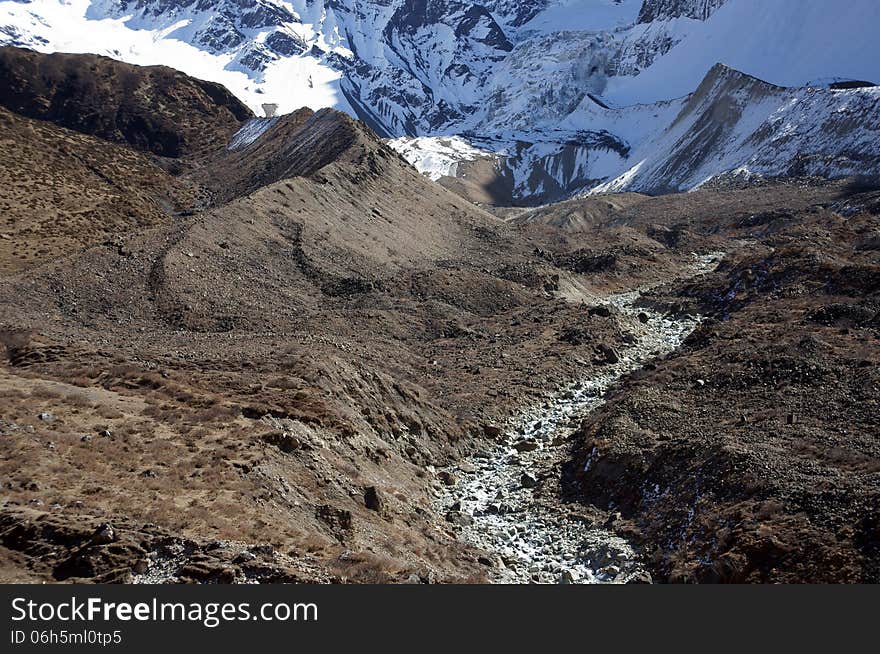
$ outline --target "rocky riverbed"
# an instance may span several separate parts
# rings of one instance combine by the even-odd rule
[[[602,351],[604,366],[597,372],[595,367],[589,377],[575,381],[541,404],[528,408],[510,420],[499,436],[499,445],[439,473],[449,482],[438,499],[438,507],[458,530],[461,539],[484,550],[492,579],[499,583],[622,583],[651,580],[629,543],[568,508],[558,497],[560,468],[567,457],[571,424],[603,404],[606,391],[623,376],[676,349],[700,322],[697,316],[671,316],[636,305],[644,289],[605,297],[604,305],[631,318],[632,343],[624,349]],[[692,274],[696,276],[710,271],[720,262],[720,253],[696,256]],[[547,484],[552,492],[541,492]]]

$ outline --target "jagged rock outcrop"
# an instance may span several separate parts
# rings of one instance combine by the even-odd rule
[[[638,23],[648,23],[659,20],[667,20],[673,18],[684,17],[699,20],[705,20],[719,7],[724,4],[727,0],[645,0],[639,13]]]

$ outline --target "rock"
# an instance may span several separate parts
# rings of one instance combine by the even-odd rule
[[[443,470],[438,473],[437,477],[444,485],[448,486],[452,486],[456,485],[457,481],[454,475],[448,471]]]
[[[579,575],[575,570],[566,569],[562,571],[560,579],[560,584],[574,584],[578,583],[579,579]]]
[[[92,436],[90,435],[84,435],[80,438],[81,442],[87,443],[92,441]]]
[[[235,564],[240,564],[252,562],[256,560],[257,556],[253,553],[249,551],[242,551],[231,561]]]
[[[250,551],[256,555],[264,557],[268,559],[274,559],[276,555],[274,546],[270,544],[259,544],[251,547]]]
[[[291,453],[302,448],[302,443],[300,439],[292,434],[285,432],[272,432],[263,436],[263,440],[267,443],[275,446],[284,453]]]
[[[530,473],[526,472],[521,477],[520,481],[523,488],[529,489],[534,488],[538,486],[538,479]]]
[[[447,522],[463,527],[469,526],[474,524],[474,519],[469,515],[456,511],[448,511],[445,517]]]
[[[496,563],[490,557],[486,556],[480,556],[477,560],[479,564],[489,567],[496,567]]]
[[[589,560],[594,569],[600,569],[605,567],[613,562],[613,553],[609,550],[607,546],[601,546],[595,550],[585,553],[585,557]]]
[[[374,485],[365,489],[364,494],[364,503],[367,509],[382,513],[385,508],[384,502],[378,490]]]
[[[317,518],[321,520],[331,527],[339,531],[348,531],[352,529],[353,523],[353,518],[351,512],[347,510],[334,507],[331,505],[318,505],[315,512]]]
[[[513,444],[514,449],[515,449],[519,452],[529,452],[538,449],[538,445],[537,442],[528,440],[521,440]]]
[[[466,474],[471,474],[476,472],[476,468],[471,464],[467,462],[463,462],[458,465],[460,471]]]
[[[114,542],[117,538],[115,531],[109,523],[101,523],[96,529],[91,536],[90,543],[94,545],[102,545]]]
[[[46,412],[38,414],[37,419],[43,422],[52,422],[55,418],[53,414]]]
[[[589,308],[588,314],[592,316],[607,317],[611,317],[611,312],[610,308],[604,305],[600,305]]]
[[[640,312],[637,316],[637,318],[641,324],[646,324],[649,322],[649,318],[648,314],[644,312]]]
[[[651,575],[646,571],[640,571],[626,581],[627,584],[653,584],[653,580]]]
[[[132,568],[132,572],[136,574],[145,574],[149,567],[148,561],[145,559],[139,559],[133,564]]]
[[[482,427],[484,434],[488,437],[493,439],[497,439],[501,437],[503,433],[503,429],[497,425],[489,424],[483,424]]]
[[[112,438],[112,434],[111,431],[107,430],[102,430],[98,432],[98,435],[103,438]]]
[[[610,364],[612,365],[617,363],[620,361],[620,357],[617,351],[612,347],[606,344],[599,344],[597,348],[599,355],[598,363]]]
[[[141,476],[147,478],[156,478],[159,476],[157,472],[152,469],[147,469],[141,472]]]

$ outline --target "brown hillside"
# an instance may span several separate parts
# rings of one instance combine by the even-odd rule
[[[66,54],[46,55],[10,46],[0,47],[0,105],[23,116],[49,121],[77,131],[166,157],[180,157],[222,148],[242,122],[252,116],[252,112],[221,85],[196,79],[166,67],[138,67],[96,55]]]

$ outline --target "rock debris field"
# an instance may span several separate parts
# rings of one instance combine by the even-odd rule
[[[700,322],[699,316],[672,317],[635,305],[646,287],[635,291],[608,296],[604,302],[623,313],[636,317],[634,330],[637,340],[624,350],[609,353],[608,364],[598,373],[575,382],[540,405],[525,410],[507,424],[498,446],[444,471],[444,477],[457,481],[438,497],[438,507],[458,530],[461,539],[487,552],[485,559],[495,583],[622,583],[651,580],[629,543],[605,529],[599,528],[566,510],[564,502],[536,497],[536,490],[543,484],[559,482],[561,468],[567,457],[571,421],[582,418],[603,404],[606,391],[617,381],[653,359],[675,351]],[[695,255],[693,276],[709,273],[720,262],[721,254]]]

